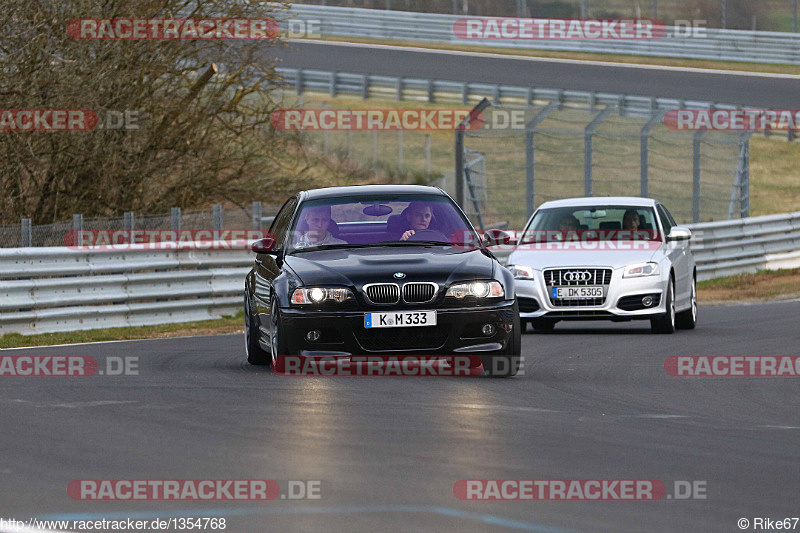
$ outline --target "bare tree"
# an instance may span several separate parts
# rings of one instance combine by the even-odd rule
[[[225,200],[239,204],[285,194],[298,170],[304,170],[303,153],[289,136],[275,136],[269,125],[269,116],[276,106],[271,92],[277,87],[271,48],[280,44],[279,40],[84,40],[72,38],[67,31],[70,20],[128,18],[147,19],[216,17],[262,19],[276,17],[274,4],[252,0],[77,0],[54,2],[47,0],[9,0],[0,13],[0,110],[81,109],[96,111],[102,122],[91,131],[52,132],[38,131],[0,131],[0,221],[18,221],[21,216],[31,217],[39,224],[67,218],[73,212],[99,216],[117,215],[123,210],[158,212],[173,206],[192,207]],[[114,130],[108,121],[125,111],[139,122]]]

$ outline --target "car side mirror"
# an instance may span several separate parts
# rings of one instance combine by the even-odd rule
[[[680,226],[674,226],[669,233],[666,238],[667,242],[683,241],[687,241],[691,239],[692,233],[690,229],[686,227]]]
[[[514,238],[510,233],[497,229],[490,229],[485,232],[482,239],[482,247],[485,248],[493,246],[506,246],[515,244]]]
[[[276,252],[274,249],[277,243],[275,237],[265,237],[254,242],[251,246],[251,250],[256,253],[261,254],[267,254]]]

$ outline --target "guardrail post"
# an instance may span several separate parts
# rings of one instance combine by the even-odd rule
[[[30,218],[21,218],[21,224],[20,247],[32,247],[32,226]]]
[[[584,181],[584,195],[588,197],[593,196],[592,163],[593,141],[593,136],[596,130],[599,126],[607,117],[611,113],[618,107],[614,105],[608,105],[586,126],[585,131],[584,172],[585,170]]]
[[[645,197],[649,197],[649,135],[652,129],[658,125],[663,119],[668,110],[664,109],[654,114],[641,131],[640,136],[640,196]]]
[[[261,230],[262,221],[263,213],[262,203],[259,201],[253,201],[252,206],[252,213],[251,213],[253,229],[259,231]]]
[[[329,93],[332,98],[336,97],[337,93],[336,88],[337,72],[333,71],[335,72],[331,72],[330,77]]]
[[[221,204],[214,204],[212,208],[213,230],[222,230],[223,224],[223,212]]]
[[[402,101],[403,99],[403,80],[402,76],[397,78],[396,95],[396,100],[398,101]]]
[[[550,113],[558,108],[558,102],[551,102],[536,114],[526,126],[526,213],[528,218],[532,215],[535,207],[535,129],[539,124],[545,120]]]
[[[462,86],[462,104],[467,106],[468,100],[469,86],[467,82],[464,82]]]
[[[434,103],[435,99],[434,90],[433,80],[428,79],[428,83],[427,88],[427,92],[428,102],[430,103]]]
[[[123,230],[128,231],[128,232],[133,231],[134,227],[134,212],[124,212],[123,217]]]
[[[693,174],[692,197],[692,219],[694,223],[700,223],[700,199],[701,177],[701,141],[705,131],[697,131],[693,137]]]
[[[171,207],[171,229],[178,232],[181,231],[181,207]]]
[[[369,79],[368,75],[363,75],[362,78],[362,99],[368,99],[369,97]]]
[[[297,69],[296,76],[296,91],[298,96],[302,94],[303,92],[303,70],[301,69]]]

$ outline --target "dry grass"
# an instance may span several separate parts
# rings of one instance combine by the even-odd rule
[[[743,274],[720,278],[698,283],[698,300],[704,302],[731,302],[781,300],[800,297],[800,269],[791,269],[787,270],[765,271],[754,274]]]

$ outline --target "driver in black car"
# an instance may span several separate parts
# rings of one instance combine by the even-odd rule
[[[412,202],[404,212],[404,214],[411,228],[404,232],[399,240],[406,241],[418,231],[424,230],[428,229],[433,216],[432,208],[428,204],[417,202]]]

